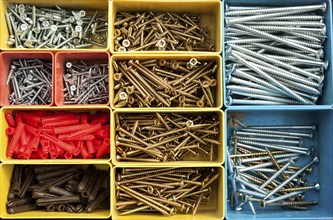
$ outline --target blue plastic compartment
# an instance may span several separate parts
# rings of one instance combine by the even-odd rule
[[[333,105],[333,71],[332,64],[333,66],[332,51],[332,37],[333,33],[332,28],[332,4],[331,0],[223,0],[222,15],[222,29],[223,63],[223,74],[225,79],[225,67],[226,61],[224,52],[225,50],[225,35],[224,37],[225,29],[224,15],[226,4],[230,6],[290,6],[305,5],[320,4],[326,1],[327,7],[326,12],[322,14],[325,18],[325,22],[327,31],[327,38],[324,43],[325,60],[329,60],[329,66],[327,70],[326,69],[324,84],[322,90],[322,95],[317,99],[316,105]],[[225,106],[229,106],[226,102],[226,83],[224,80],[224,98]],[[294,108],[298,108],[303,105],[279,105],[282,107],[292,106]],[[313,105],[305,105],[313,109],[317,108]],[[245,106],[243,105],[231,105],[234,106]]]
[[[303,147],[314,147],[314,152],[311,157],[302,157],[295,162],[295,165],[305,165],[316,154],[319,158],[320,162],[312,166],[313,170],[311,174],[306,174],[305,179],[308,179],[308,185],[312,185],[319,182],[321,187],[320,191],[311,190],[305,193],[305,200],[317,200],[319,204],[311,207],[306,211],[288,210],[280,208],[272,208],[260,209],[254,201],[257,215],[253,215],[247,204],[243,206],[243,210],[239,212],[230,209],[230,205],[227,201],[228,187],[226,183],[225,211],[227,219],[315,219],[333,219],[333,189],[332,185],[333,175],[333,143],[332,139],[333,133],[333,110],[267,110],[263,109],[261,110],[246,108],[239,109],[227,110],[225,116],[225,126],[227,127],[225,137],[227,137],[225,141],[227,147],[233,130],[227,123],[232,114],[237,114],[237,118],[246,124],[259,125],[287,125],[291,124],[304,125],[317,125],[317,129],[314,133],[313,139],[304,139],[304,143]],[[227,171],[225,177],[227,180]]]

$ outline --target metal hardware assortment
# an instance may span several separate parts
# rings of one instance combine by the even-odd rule
[[[326,38],[326,26],[321,12],[325,12],[326,8],[326,3],[318,5],[299,6],[287,7],[249,7],[227,6],[225,14],[225,21],[226,27],[225,32],[226,58],[228,61],[226,65],[226,81],[227,101],[228,105],[269,105],[290,104],[294,105],[299,104],[311,105],[315,104],[318,98],[322,93],[322,89],[325,76],[325,71],[328,67],[328,61],[324,59],[323,44]]]
[[[98,111],[93,115],[87,112],[75,113],[60,111],[16,111],[12,113],[6,112],[5,117],[9,127],[5,129],[8,137],[8,144],[6,156],[10,158],[23,159],[55,159],[60,158],[73,159],[71,157],[88,159],[93,158],[101,158],[110,153],[110,113]]]
[[[157,13],[149,11],[149,12],[132,13],[126,12],[118,12],[115,20],[113,24],[114,28],[114,37],[113,35],[114,50],[119,52],[134,51],[152,51],[156,50],[161,51],[215,51],[214,45],[209,35],[208,28],[201,25],[200,20],[200,16],[183,13]]]
[[[18,59],[16,60],[12,60],[6,82],[6,86],[10,86],[10,91],[8,96],[8,100],[10,105],[18,105],[22,104],[29,105],[50,105],[52,101],[52,64],[49,60],[29,59]]]
[[[123,168],[121,169],[117,169],[116,174],[117,179],[116,183],[116,210],[119,215],[126,215],[143,212],[158,212],[168,216],[176,214],[177,212],[186,213],[192,211],[193,216],[197,213],[199,206],[208,202],[211,194],[212,190],[218,188],[215,184],[220,175],[216,168]]]
[[[192,160],[200,155],[202,160],[214,161],[217,157],[216,152],[221,150],[221,143],[219,139],[220,133],[220,124],[216,114],[189,114],[167,113],[148,113],[142,114],[116,113],[116,137],[115,144],[117,155],[117,161],[124,161],[152,162]]]
[[[317,156],[310,156],[313,152],[313,148],[303,147],[303,139],[309,139],[313,137],[313,133],[316,129],[315,125],[306,126],[302,125],[264,126],[245,125],[237,120],[228,123],[240,127],[236,129],[230,139],[230,145],[227,154],[229,200],[231,208],[237,211],[242,211],[244,206],[248,205],[254,215],[256,214],[255,205],[257,204],[263,209],[268,207],[277,206],[288,209],[301,210],[308,210],[309,206],[317,205],[318,201],[305,201],[304,198],[308,191],[313,190],[320,190],[320,183],[312,183],[308,184],[305,175],[312,172],[312,164],[320,162]],[[295,161],[301,159],[307,163],[301,162],[299,166],[294,165]]]
[[[114,75],[113,74],[115,94],[113,100],[115,107],[216,107],[216,96],[215,96],[217,84],[218,64],[214,61],[197,60],[195,57],[187,61],[183,61],[159,59],[140,60],[118,61],[113,62]]]
[[[16,48],[24,48],[39,49],[43,48],[50,49],[74,49],[85,48],[95,46],[105,48],[107,43],[108,19],[104,18],[105,14],[106,13],[97,11],[90,13],[84,10],[75,10],[63,8],[56,5],[54,8],[50,7],[36,7],[35,5],[25,4],[9,4],[5,14],[9,35],[7,43],[8,46]]]
[[[81,60],[79,61],[67,62],[65,65],[65,73],[63,74],[64,88],[63,90],[64,94],[64,100],[63,104],[105,104],[109,102],[109,95],[108,97],[109,89],[108,83],[109,81],[108,68],[108,64],[100,64],[96,63],[92,65],[85,62],[85,61]]]
[[[110,184],[109,171],[96,169],[93,165],[89,165],[87,168],[83,169],[79,167],[71,165],[15,165],[13,171],[11,183],[8,195],[7,208],[7,213],[12,214],[30,211],[38,209],[45,209],[49,212],[61,212],[80,213],[85,212],[90,213],[97,209],[110,209]]]

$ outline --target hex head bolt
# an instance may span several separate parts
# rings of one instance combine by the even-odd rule
[[[283,187],[287,184],[292,180],[298,176],[302,173],[309,167],[314,163],[318,163],[319,161],[318,157],[313,157],[315,158],[301,169],[291,176],[277,187],[273,190],[268,193],[265,197],[264,200],[265,200],[273,195],[277,192]]]

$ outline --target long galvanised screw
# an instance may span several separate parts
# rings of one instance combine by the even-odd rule
[[[270,135],[277,135],[281,137],[281,138],[286,137],[290,138],[297,137],[301,138],[302,137],[313,138],[313,134],[312,132],[308,133],[304,133],[288,132],[279,131],[263,130],[255,128],[249,128],[251,127],[242,129],[242,131],[237,131],[236,134],[248,135],[253,136],[262,136],[267,135],[267,137]],[[267,129],[269,129],[268,127]]]
[[[254,170],[258,168],[263,168],[271,166],[274,163],[272,162],[265,162],[267,163],[258,164],[253,166],[245,167],[240,167],[239,170],[241,172],[249,171]],[[285,159],[276,160],[280,163],[285,162],[291,160],[288,158],[283,158]],[[297,157],[291,157],[292,160],[297,159],[300,157],[295,156]],[[238,168],[237,166],[236,168]]]
[[[272,206],[294,206],[298,205],[303,206],[309,206],[316,205],[319,203],[316,201],[292,201],[288,202],[273,202],[265,205]]]
[[[324,3],[320,5],[300,6],[283,7],[265,8],[258,8],[260,7],[249,8],[246,10],[240,10],[237,7],[235,11],[230,11],[225,14],[227,16],[242,16],[246,15],[265,14],[274,13],[286,11],[292,11],[307,10],[314,11],[320,9],[324,11],[326,10],[326,3]]]
[[[311,104],[310,102],[298,95],[289,88],[285,86],[280,82],[275,79],[271,76],[269,75],[265,72],[260,69],[256,66],[251,63],[252,62],[247,61],[243,58],[241,56],[238,52],[234,51],[232,51],[232,55],[237,58],[238,62],[239,61],[251,69],[258,73],[263,77],[274,84],[286,93],[288,96],[293,98],[305,104]]]
[[[254,146],[258,146],[270,148],[277,150],[284,150],[290,152],[307,155],[310,155],[311,151],[311,148],[310,150],[307,148],[295,147],[287,145],[277,145],[269,143],[258,142],[250,141],[242,140],[244,141],[239,141],[239,144],[246,144]]]
[[[95,45],[101,47],[106,47],[107,29],[107,19],[103,18],[104,14],[96,11],[93,16],[87,15],[84,10],[72,11],[74,10],[65,9],[55,6],[55,9],[51,8],[38,8],[34,5],[18,4],[9,4],[7,8],[6,19],[9,32],[9,39],[6,45],[17,48],[61,48],[65,49],[86,48]],[[59,36],[67,36],[65,37],[57,37]]]
[[[292,163],[294,162],[290,160],[288,163],[287,163],[273,175],[264,183],[260,186],[261,189],[265,187],[273,180],[278,177],[281,173],[285,171],[291,163]]]
[[[291,193],[276,197],[270,200],[265,200],[265,198],[259,203],[260,205],[260,207],[265,208],[266,204],[268,204],[280,201],[294,196],[298,195],[304,191],[297,191],[295,192],[291,192]]]
[[[299,191],[303,191],[312,189],[316,189],[318,192],[320,189],[320,184],[318,183],[314,184],[316,185],[310,186],[299,187],[291,188],[282,189],[278,192],[288,192]]]
[[[64,91],[64,100],[63,104],[104,104],[108,103],[108,93],[109,89],[108,82],[108,64],[104,63],[89,64],[82,60],[78,61],[68,61],[65,65],[65,71],[63,77]]]
[[[225,83],[229,85],[246,87],[250,90],[257,89],[271,93],[271,95],[267,95],[253,91],[237,91],[229,89],[227,103],[235,105],[284,105],[315,104],[320,96],[325,76],[324,71],[329,65],[327,61],[323,60],[324,53],[322,48],[326,33],[326,27],[322,16],[312,15],[319,10],[326,11],[326,3],[321,4],[304,6],[269,8],[255,7],[248,9],[235,9],[231,11],[227,8],[225,21],[226,25],[226,39],[227,67],[231,64],[238,64],[237,68],[243,71],[232,74],[233,78]],[[315,72],[309,69],[319,66],[324,68]],[[261,81],[265,81],[273,85],[266,85]],[[230,52],[229,46],[237,53]],[[249,77],[251,77],[251,82],[245,82]],[[266,77],[265,73],[269,74],[272,78]],[[274,95],[278,90],[281,95]],[[292,8],[299,8],[299,10],[289,10]],[[243,69],[244,65],[247,67],[245,72]]]
[[[301,169],[294,174],[286,180],[273,190],[268,193],[264,199],[264,200],[270,197],[276,193],[278,191],[287,184],[293,179],[302,173],[309,167],[314,163],[318,163],[319,161],[318,157],[313,157],[315,158]]]
[[[230,19],[229,18],[227,24],[244,23],[242,22],[257,20],[263,20],[267,18],[278,17],[282,17],[288,15],[293,15],[301,13],[315,11],[319,9],[323,11],[326,11],[326,7],[327,7],[326,3],[324,3],[320,5],[306,6],[293,7],[287,8],[289,7],[283,8],[283,7],[275,9],[261,9],[264,11],[268,10],[268,12],[263,14],[258,13],[258,15],[255,15],[238,18]],[[256,14],[255,11],[254,14]],[[290,9],[293,8],[295,9]],[[261,10],[256,10],[259,11]]]
[[[281,132],[281,135],[286,135],[280,140],[287,140],[295,134],[304,134],[304,138],[312,138],[313,134],[309,135],[305,133],[316,128],[312,126],[284,125],[275,126],[273,125],[262,126],[254,125],[248,125],[239,120],[237,116],[232,114],[228,124],[243,124],[235,130],[232,135],[229,150],[227,154],[228,164],[228,182],[233,190],[232,191],[233,202],[241,196],[242,200],[232,207],[237,211],[242,211],[242,207],[248,202],[258,202],[262,207],[271,204],[276,205],[281,201],[281,206],[296,209],[304,209],[308,201],[303,201],[304,196],[299,194],[314,189],[319,190],[321,185],[317,184],[311,186],[307,186],[304,177],[300,177],[303,173],[311,171],[311,162],[304,167],[291,166],[295,156],[308,156],[308,148],[301,147],[295,147],[292,145],[286,145],[279,151],[269,151],[267,147],[271,142],[267,136],[260,142],[243,141],[247,144],[242,143],[239,137],[255,137],[250,133],[261,134],[268,134]],[[230,155],[235,147],[233,143],[237,144],[237,153]],[[297,153],[287,153],[287,148],[291,150],[301,151]],[[292,205],[293,200],[297,203]],[[243,148],[252,150],[247,150],[243,151]],[[280,147],[279,145],[271,145],[275,146]],[[288,132],[291,130],[296,132]],[[249,203],[251,209],[251,204]]]
[[[52,64],[48,60],[30,59],[21,59],[17,60],[13,60],[7,77],[6,84],[7,86],[11,81],[10,92],[8,100],[11,105],[19,104],[34,105],[46,105],[51,104],[52,94]]]
[[[214,107],[217,103],[215,95],[218,81],[216,77],[218,66],[214,61],[199,61],[195,58],[191,58],[189,61],[167,60],[162,59],[160,60],[155,59],[149,60],[135,60],[114,62],[115,72],[114,77],[115,87],[115,96],[112,103],[117,107],[161,107],[165,106],[172,107]],[[120,98],[121,95],[126,98]]]
[[[271,130],[282,130],[280,129],[287,130],[311,130],[315,131],[316,129],[316,125],[309,125],[311,126],[305,125],[296,125],[286,126],[282,125],[268,126],[254,126],[250,125],[246,128],[253,129]]]

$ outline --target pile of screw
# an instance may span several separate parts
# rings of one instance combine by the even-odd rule
[[[65,49],[86,48],[95,45],[99,47],[106,47],[107,37],[107,19],[103,19],[104,13],[97,11],[91,16],[86,15],[86,11],[82,10],[74,11],[74,10],[62,8],[56,5],[55,8],[38,8],[34,5],[26,4],[9,4],[7,8],[6,18],[9,36],[7,43],[8,46],[19,48],[42,48]]]
[[[215,61],[199,61],[195,58],[191,58],[188,62],[184,61],[171,60],[159,59],[161,60],[154,59],[141,61],[137,60],[123,61],[113,62],[114,73],[113,77],[115,82],[114,85],[115,95],[113,101],[114,107],[204,107],[215,107],[216,103],[215,96],[213,95],[216,91],[217,82],[216,78],[218,66]]]
[[[187,213],[191,210],[193,215],[197,213],[199,206],[208,202],[213,187],[212,184],[219,178],[220,174],[216,168],[123,168],[121,169],[117,169],[116,178],[117,176],[116,187],[116,209],[119,213],[119,215],[127,215],[139,212],[159,212],[167,216],[173,215],[178,212]]]
[[[114,24],[114,36],[113,36],[115,51],[123,52],[128,51],[149,51],[156,50],[163,51],[167,50],[172,51],[216,51],[208,32],[207,28],[201,26],[200,21],[200,16],[196,15],[173,13],[156,13],[149,11],[151,12],[136,13],[118,12]]]
[[[226,58],[228,61],[226,66],[227,94],[227,101],[229,105],[239,104],[246,105],[257,105],[302,104],[311,105],[315,104],[322,91],[325,71],[328,67],[328,61],[324,61],[323,43],[326,38],[326,26],[324,22],[324,18],[321,14],[326,11],[326,3],[317,5],[286,7],[250,7],[228,6],[225,15],[225,20],[226,28],[225,32]]]
[[[30,165],[15,165],[12,177],[11,184],[8,195],[7,208],[7,213],[12,214],[30,211],[43,208],[50,212],[56,211],[61,212],[80,213],[85,212],[90,213],[99,208],[110,209],[109,184],[109,173],[105,170],[99,170],[90,164],[85,170],[75,166],[63,165],[38,165],[34,166]]]
[[[66,67],[65,72],[63,76],[64,86],[63,93],[64,91],[64,100],[63,104],[104,104],[108,103],[108,93],[109,88],[108,83],[109,82],[108,75],[108,64],[97,64],[89,65],[82,60],[75,62],[67,62],[65,66]]]
[[[221,147],[221,143],[219,139],[219,123],[218,118],[215,114],[199,115],[187,114],[165,113],[135,114],[118,114],[116,116],[116,143],[117,161],[124,161],[153,162],[169,161],[192,160],[202,154],[202,160],[208,160],[213,161],[216,157],[215,152]]]
[[[10,67],[6,82],[6,86],[10,84],[10,93],[8,99],[10,105],[20,104],[33,105],[46,105],[51,104],[52,98],[52,64],[49,60],[27,59],[19,59],[17,60],[13,60]]]
[[[312,130],[315,130],[315,126],[245,126],[241,122],[237,124],[245,127],[235,130],[230,143],[229,151],[227,155],[228,175],[228,179],[230,194],[229,199],[231,208],[240,212],[247,203],[255,215],[255,204],[264,209],[266,207],[278,206],[289,209],[302,210],[307,210],[309,206],[316,205],[318,201],[304,201],[305,193],[313,189],[320,190],[319,182],[313,185],[307,185],[307,181],[304,177],[306,172],[311,173],[311,165],[319,162],[318,157],[311,158],[309,155],[313,150],[306,147],[302,147],[303,142],[302,138],[312,138]],[[300,158],[307,161],[306,165],[293,166],[294,161]]]

